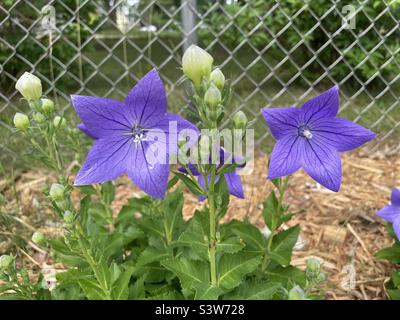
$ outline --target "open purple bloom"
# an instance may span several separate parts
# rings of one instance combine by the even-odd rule
[[[375,214],[386,221],[390,222],[393,226],[394,231],[396,235],[400,242],[400,192],[398,189],[394,188],[392,189],[391,198],[391,205],[389,205],[383,208]]]
[[[240,176],[237,172],[237,169],[232,171],[224,174],[228,189],[230,194],[242,199],[244,198],[244,194]],[[222,148],[220,150],[220,157],[219,162],[217,166],[217,170],[221,168],[225,163],[235,163],[235,156],[231,160],[231,155]],[[197,168],[197,166],[189,163],[188,166],[193,176],[196,176],[201,187],[206,191],[206,186],[204,177],[200,173]],[[184,173],[188,173],[185,168],[182,167],[178,170]],[[211,174],[207,178],[208,182],[210,182]],[[217,183],[219,179],[217,175],[215,183]],[[199,197],[200,200],[204,200],[204,197]],[[244,164],[237,167],[240,168],[244,166]]]
[[[339,98],[338,85],[308,101],[300,108],[291,107],[285,108],[265,108],[261,111],[274,137],[277,141],[271,154],[268,178],[272,179],[289,175],[302,168],[315,180],[332,191],[339,191],[341,183],[341,161],[338,152],[350,151],[373,139],[377,135],[369,130],[348,120],[336,116],[339,108]]]
[[[75,180],[75,185],[85,185],[95,183],[100,183],[112,180],[126,173],[137,186],[145,192],[156,198],[163,198],[167,187],[169,168],[169,153],[177,151],[178,135],[183,131],[197,134],[198,130],[193,124],[178,115],[167,113],[167,105],[166,96],[162,82],[157,72],[152,70],[142,78],[127,96],[124,102],[112,99],[75,95],[71,97],[73,105],[82,122],[78,127],[89,136],[93,138],[95,142]]]

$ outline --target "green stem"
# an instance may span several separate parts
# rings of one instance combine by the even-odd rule
[[[212,286],[216,287],[218,286],[217,279],[216,256],[216,228],[215,205],[214,194],[215,172],[215,167],[212,171],[210,182],[208,190],[209,214],[210,221],[209,250],[210,273],[211,281]]]

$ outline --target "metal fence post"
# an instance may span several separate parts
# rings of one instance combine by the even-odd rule
[[[196,25],[196,17],[195,13],[197,8],[196,0],[181,0],[182,7],[181,14],[183,32],[184,42],[183,46],[183,50],[185,50],[192,44],[197,44],[198,39],[195,27]]]

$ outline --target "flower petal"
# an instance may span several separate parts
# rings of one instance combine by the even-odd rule
[[[86,127],[83,123],[79,123],[77,126],[77,128],[91,138],[95,140],[97,139],[97,137],[93,135],[92,134]]]
[[[335,86],[330,89],[304,103],[304,104],[300,109],[302,121],[306,124],[311,124],[323,118],[333,117],[337,114],[339,107],[339,90],[338,86]]]
[[[227,173],[223,176],[225,176],[226,182],[228,187],[229,193],[239,198],[244,198],[244,194],[240,176],[234,171],[232,172]]]
[[[400,241],[400,217],[398,217],[398,219],[397,217],[393,223],[393,228],[398,240]]]
[[[337,117],[333,118],[328,118],[322,119],[310,126],[312,133],[321,137],[325,142],[333,147],[339,152],[350,151],[360,146],[376,137],[375,133],[349,120]]]
[[[193,164],[189,163],[187,165],[191,172],[193,176],[199,176],[200,174],[200,173],[197,168]],[[186,170],[186,168],[184,167],[179,167],[178,170],[179,171],[186,174],[190,173]]]
[[[389,222],[392,223],[394,222],[396,218],[400,217],[400,207],[398,206],[390,205],[383,208],[376,213],[376,215],[384,220]]]
[[[156,129],[165,132],[167,138],[167,142],[169,146],[169,154],[176,153],[178,149],[178,142],[182,137],[187,139],[187,148],[192,147],[197,141],[200,133],[199,129],[193,124],[180,116],[175,114],[167,113],[160,118],[158,123],[153,124],[150,129],[154,130]]]
[[[392,190],[391,197],[391,201],[392,205],[400,206],[400,190],[396,188],[393,188]]]
[[[129,137],[121,136],[115,136],[113,137],[96,140],[87,157],[75,180],[75,185],[86,185],[96,183],[100,183],[113,180],[126,172],[127,161],[131,152],[131,140]]]
[[[297,134],[299,123],[299,108],[290,107],[286,108],[265,108],[260,111],[269,127],[271,132],[275,139],[279,139],[283,137],[288,134],[292,133]]]
[[[71,97],[72,103],[78,115],[82,121],[89,135],[94,137],[101,138],[120,135],[124,132],[131,130],[130,120],[124,112],[125,108],[123,103],[114,99],[102,98],[87,96],[72,95]]]
[[[315,180],[322,185],[331,190],[336,192],[340,189],[341,179],[341,160],[336,150],[330,146],[325,144],[316,137],[311,138],[313,139],[301,138],[305,141],[304,146],[304,150],[302,160],[302,166],[307,173]]]
[[[129,161],[127,171],[129,176],[138,187],[146,193],[155,198],[162,199],[164,196],[167,189],[169,170],[168,158],[163,160],[164,156],[161,151],[160,158],[154,153],[160,150],[157,148],[153,151],[151,143],[142,142],[134,145],[132,154]]]
[[[159,121],[161,116],[165,114],[167,109],[167,104],[166,95],[163,84],[156,70],[154,68],[144,76],[129,93],[126,98],[125,102],[128,108],[130,116],[135,119],[135,122],[145,128],[150,128]]]
[[[280,177],[286,176],[293,173],[298,170],[301,166],[301,160],[302,156],[304,139],[296,135],[290,136],[288,135],[277,141],[271,154],[270,163],[268,171],[268,179],[274,179]]]

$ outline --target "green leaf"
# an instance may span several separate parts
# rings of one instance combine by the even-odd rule
[[[102,200],[106,205],[110,205],[114,199],[115,195],[115,188],[112,182],[106,182],[101,185],[101,196]]]
[[[264,253],[266,244],[266,240],[265,238],[257,227],[247,222],[243,222],[235,220],[223,226],[223,230],[233,234],[241,238],[244,242],[246,246],[246,250],[260,253]]]
[[[270,254],[271,258],[278,263],[283,266],[288,266],[291,260],[293,248],[296,244],[300,229],[299,225],[296,226],[281,232],[274,236],[272,243]]]
[[[391,279],[395,287],[398,287],[400,290],[400,272],[394,272],[392,273],[392,277]]]
[[[225,253],[236,253],[243,249],[245,246],[244,242],[238,237],[234,236],[227,239],[221,242],[218,242],[216,247],[216,251],[218,255],[221,255]]]
[[[279,283],[284,287],[293,286],[293,282],[303,287],[306,285],[306,277],[304,272],[297,268],[293,266],[283,267],[279,265],[273,265],[271,264],[265,272],[270,282]]]
[[[135,281],[134,285],[130,286],[129,291],[129,298],[132,299],[144,299],[146,295],[145,294],[145,285],[144,285],[147,274],[144,274],[144,275],[140,277]]]
[[[264,203],[262,215],[263,215],[264,221],[265,223],[272,232],[276,230],[281,224],[282,222],[279,203],[274,191],[272,191],[269,195],[267,199]]]
[[[241,299],[250,300],[270,300],[274,298],[274,295],[283,287],[279,283],[269,282],[259,282],[259,280],[249,280],[251,281],[246,281],[231,293],[230,293],[222,298],[237,300],[243,300]]]
[[[139,256],[136,263],[136,267],[139,268],[155,262],[160,262],[163,260],[167,259],[170,255],[166,252],[153,247],[147,247]]]
[[[195,300],[217,300],[219,297],[223,292],[223,290],[219,288],[215,287],[210,284],[203,284],[195,286],[196,292],[195,296]]]
[[[168,181],[167,189],[169,190],[170,189],[179,181],[179,177],[175,175],[173,178]]]
[[[201,258],[208,261],[208,243],[207,239],[209,231],[209,224],[207,215],[207,211],[203,212],[196,211],[194,215],[189,222],[188,228],[184,231],[174,245],[183,246],[181,245],[191,247],[194,252]]]
[[[181,227],[184,223],[182,215],[182,212],[184,200],[182,190],[182,188],[178,188],[173,192],[168,194],[163,202],[163,207],[165,223],[165,232],[167,237],[170,241],[174,240],[177,232]]]
[[[216,197],[215,195],[216,207],[216,214],[218,219],[222,219],[226,213],[228,209],[229,204],[230,196],[229,190],[226,181],[225,176],[222,175],[217,183],[215,187],[215,191]]]
[[[123,273],[119,275],[118,279],[114,282],[113,290],[112,291],[113,299],[118,300],[125,300],[128,298],[129,292],[129,284],[134,268],[132,267],[128,267]]]
[[[199,196],[205,196],[204,190],[202,189],[186,175],[180,172],[175,172],[175,176],[176,174],[184,183],[194,195]]]
[[[241,284],[242,279],[245,275],[254,271],[258,266],[262,258],[258,255],[253,254],[244,252],[241,252],[236,254],[226,254],[221,257],[218,267],[219,279],[218,279],[220,287],[227,289],[232,289]]]
[[[94,279],[80,279],[78,282],[80,286],[89,300],[107,300],[107,296]]]
[[[207,262],[189,260],[185,258],[180,258],[178,259],[174,258],[166,260],[161,263],[164,267],[171,271],[179,278],[181,285],[183,289],[192,289],[194,285],[200,285],[209,283],[209,268]]]
[[[379,259],[383,259],[395,264],[400,263],[400,243],[396,242],[392,247],[389,247],[382,249],[375,254],[375,257]]]

